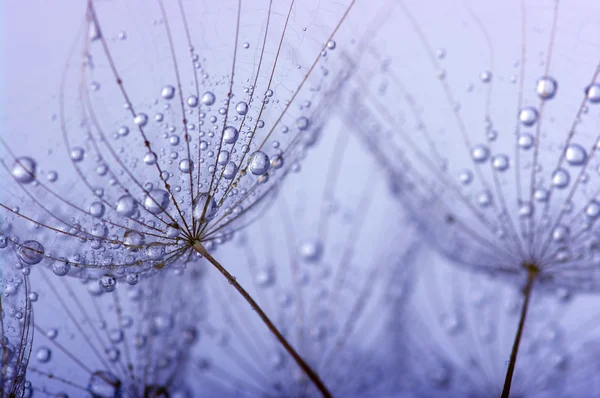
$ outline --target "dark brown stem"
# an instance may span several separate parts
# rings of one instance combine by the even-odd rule
[[[522,307],[517,331],[511,352],[510,359],[502,393],[501,398],[509,398],[510,390],[513,376],[516,364],[517,356],[524,327],[529,304],[537,271],[533,266],[528,271],[528,276],[526,284],[523,291],[524,299]]]
[[[285,338],[261,308],[246,290],[237,282],[236,278],[229,273],[218,261],[209,254],[200,242],[196,242],[193,246],[194,250],[204,256],[237,290],[257,313],[265,324],[296,362],[320,392],[324,398],[332,398],[332,395],[318,375],[302,358],[295,350]]]

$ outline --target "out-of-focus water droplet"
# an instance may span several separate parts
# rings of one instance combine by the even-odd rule
[[[528,106],[530,107],[526,107],[521,110],[519,115],[519,119],[522,125],[529,127],[533,125],[537,122],[538,116],[538,112],[536,108],[532,107]]]
[[[26,240],[19,248],[17,254],[21,261],[26,264],[31,265],[37,264],[43,260],[44,256],[44,246],[40,242],[33,240]]]
[[[27,184],[35,180],[36,176],[36,170],[37,166],[36,161],[29,157],[18,157],[14,162],[11,171],[12,176],[20,183]]]
[[[587,154],[585,149],[581,145],[577,144],[570,144],[567,148],[565,152],[565,158],[568,164],[575,166],[581,166],[585,164],[587,160]]]
[[[590,103],[595,104],[600,103],[600,83],[594,83],[586,88],[586,94],[587,98]]]
[[[313,263],[317,262],[321,259],[323,252],[323,248],[321,242],[317,240],[306,240],[300,244],[298,248],[298,252],[300,256],[304,261]]]
[[[134,118],[134,123],[139,126],[142,127],[146,126],[148,122],[149,118],[148,118],[147,114],[143,113],[138,113]]]
[[[70,156],[71,160],[75,162],[79,162],[82,160],[83,160],[85,153],[84,149],[80,147],[74,147],[71,149]]]
[[[107,274],[102,276],[99,280],[99,284],[105,292],[112,292],[116,289],[117,283],[117,281],[115,277]]]
[[[489,71],[484,71],[480,74],[480,78],[481,82],[485,83],[489,83],[491,81],[492,77],[492,73]]]
[[[46,363],[50,361],[52,354],[51,350],[47,347],[43,346],[44,347],[39,347],[36,352],[36,358],[39,362],[44,363]]]
[[[90,393],[95,397],[102,398],[117,398],[121,397],[121,381],[115,376],[113,374],[106,371],[95,371],[90,377],[87,388]]]
[[[596,200],[592,200],[587,206],[585,210],[587,216],[591,219],[595,219],[599,217],[600,215],[600,203]]]
[[[487,161],[489,157],[490,152],[488,147],[483,145],[478,145],[473,148],[471,153],[472,157],[473,160],[477,163],[483,163]]]
[[[157,261],[155,260],[160,260],[164,257],[166,253],[165,246],[161,244],[151,244],[146,247],[146,254],[149,259],[152,260]]]
[[[127,217],[134,215],[137,209],[137,203],[133,197],[129,195],[125,195],[120,197],[117,201],[116,211],[119,215]]]
[[[509,167],[509,160],[508,156],[501,154],[494,156],[492,162],[493,168],[501,172],[507,170]]]
[[[58,178],[58,173],[54,171],[49,171],[47,175],[47,180],[50,182],[56,182]]]
[[[105,238],[108,234],[108,229],[106,225],[100,223],[96,223],[98,224],[93,225],[90,231],[90,234],[96,237],[101,238]]]
[[[153,189],[145,196],[143,204],[146,209],[151,213],[156,215],[161,213],[165,210],[169,203],[169,194],[165,191],[161,189]]]
[[[555,79],[546,76],[539,79],[536,86],[536,91],[539,97],[544,100],[552,99],[556,94],[558,85]]]
[[[552,183],[556,188],[561,189],[562,189],[568,186],[570,182],[570,175],[568,171],[562,168],[558,168],[560,169],[555,170],[553,174],[552,175]]]
[[[255,175],[263,175],[269,170],[270,166],[270,160],[267,154],[261,151],[257,151],[250,155],[248,168],[251,173]]]

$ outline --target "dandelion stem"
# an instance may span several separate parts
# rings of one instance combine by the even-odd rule
[[[536,275],[537,275],[538,271],[537,267],[533,266],[528,266],[528,276],[526,284],[523,291],[524,299],[521,311],[518,327],[512,349],[501,398],[509,398],[510,390],[518,353],[520,343],[524,327],[530,299]]]
[[[318,375],[302,358],[295,350],[273,323],[266,314],[246,290],[237,282],[236,278],[232,275],[213,257],[209,254],[200,242],[196,242],[193,246],[194,250],[204,256],[236,289],[257,313],[265,324],[305,373],[311,381],[320,392],[324,398],[331,398],[332,395]]]

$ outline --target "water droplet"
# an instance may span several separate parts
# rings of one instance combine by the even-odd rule
[[[165,250],[165,246],[161,244],[151,244],[147,246],[146,250],[146,254],[149,259],[152,260],[157,261],[155,260],[160,260],[164,257],[166,252]]]
[[[57,181],[58,177],[58,173],[54,171],[49,171],[47,175],[47,179],[49,182],[53,182]]]
[[[105,238],[108,234],[108,229],[106,225],[99,223],[97,223],[92,227],[90,232],[93,236],[101,238]]]
[[[193,166],[193,162],[192,162],[188,159],[181,159],[179,163],[179,170],[183,173],[188,173],[192,170]]]
[[[599,217],[600,215],[600,203],[596,200],[592,200],[587,206],[585,211],[587,216],[591,219],[595,219]]]
[[[586,88],[586,93],[588,101],[593,104],[600,103],[600,83],[594,83]]]
[[[216,100],[215,94],[207,90],[202,96],[201,100],[202,104],[207,105],[205,106],[210,106],[214,104]]]
[[[507,170],[509,167],[509,158],[505,155],[499,154],[501,155],[495,155],[493,158],[492,162],[494,169],[495,169],[501,172]]]
[[[145,154],[143,160],[146,165],[155,165],[157,162],[157,155],[153,152],[150,151]]]
[[[27,240],[19,247],[18,252],[18,256],[23,263],[30,265],[38,264],[44,257],[44,248],[42,244],[36,241],[32,240]]]
[[[488,83],[491,81],[492,77],[492,73],[489,71],[485,71],[480,74],[480,80],[484,83]]]
[[[299,245],[298,252],[300,256],[304,261],[313,263],[317,262],[321,259],[323,252],[323,248],[321,242],[316,240],[308,240],[303,242]]]
[[[238,168],[236,164],[232,161],[230,161],[225,167],[223,171],[223,178],[230,180],[234,177],[237,172]]]
[[[534,138],[531,134],[527,133],[523,133],[519,135],[518,143],[520,147],[524,150],[528,150],[532,148],[534,143]]]
[[[490,152],[487,146],[482,145],[478,145],[473,148],[471,153],[473,160],[477,163],[483,163],[487,161],[489,157]]]
[[[121,397],[121,381],[111,373],[104,371],[96,371],[91,376],[89,380],[87,389],[95,397],[110,398]]]
[[[148,122],[148,118],[147,114],[143,113],[138,113],[134,118],[134,123],[139,126],[142,127],[146,126]]]
[[[568,186],[570,181],[570,174],[565,169],[560,168],[556,170],[555,170],[553,174],[552,175],[552,183],[556,188],[561,189],[562,189]]]
[[[119,215],[127,217],[134,215],[137,209],[137,203],[133,197],[129,195],[124,195],[117,200],[116,210]]]
[[[521,111],[519,115],[519,119],[522,125],[529,127],[535,124],[538,118],[538,110],[533,107],[526,107],[521,110]]]
[[[20,183],[27,184],[35,180],[36,170],[37,166],[35,161],[29,157],[18,157],[13,164],[11,171],[12,176]]]
[[[568,238],[569,234],[569,229],[568,227],[563,225],[558,225],[554,230],[552,234],[553,241],[554,240],[558,242],[562,242],[566,240]]]
[[[101,202],[94,202],[89,206],[89,211],[92,216],[96,218],[102,218],[105,212],[105,207],[103,203]]]
[[[194,108],[198,106],[199,100],[198,102],[198,97],[194,95],[190,95],[187,99],[187,103],[190,107]]]
[[[222,151],[218,154],[217,160],[217,164],[222,165],[226,165],[229,160],[229,151],[224,150],[220,150]]]
[[[307,129],[309,127],[310,123],[309,119],[307,117],[301,116],[296,119],[296,128],[297,126],[298,130],[303,131]]]
[[[245,102],[239,102],[236,106],[236,112],[240,115],[246,115],[248,111],[248,104]]]
[[[125,247],[131,251],[138,251],[144,243],[144,236],[140,233],[136,231],[132,230],[127,230],[124,234],[123,242]]]
[[[105,292],[112,292],[116,289],[117,281],[115,277],[111,275],[105,274],[107,275],[103,275],[99,280],[99,284],[101,288],[102,287]]]
[[[227,126],[224,130],[223,135],[223,142],[227,144],[231,144],[236,142],[238,138],[238,131],[235,127],[231,126]]]
[[[169,203],[169,196],[167,192],[163,190],[159,189],[153,189],[145,196],[143,204],[146,209],[153,214],[159,214],[163,212],[166,208]]]
[[[269,170],[270,166],[270,159],[265,153],[260,151],[256,151],[250,156],[249,161],[249,165],[248,167],[251,173],[255,175],[263,175]]]
[[[464,185],[468,185],[472,182],[473,178],[473,176],[472,172],[468,170],[463,170],[459,175],[459,181]]]
[[[528,202],[525,202],[520,205],[519,210],[519,216],[523,218],[526,218],[531,217],[534,211],[534,207],[532,203]]]
[[[556,80],[551,77],[542,77],[537,81],[536,90],[539,97],[544,100],[552,99],[555,95],[557,90],[557,84]]]
[[[75,147],[71,149],[70,156],[71,160],[73,160],[75,162],[79,162],[82,160],[83,160],[85,152],[83,148],[79,147]]]
[[[36,358],[39,362],[44,363],[46,363],[50,361],[52,354],[51,356],[52,353],[50,349],[46,347],[41,347],[37,349],[36,354]]]
[[[193,218],[201,222],[210,221],[217,215],[219,208],[213,196],[209,197],[208,193],[202,193],[194,200],[193,213]],[[208,203],[205,202],[208,200]]]
[[[64,276],[68,274],[71,268],[70,264],[64,261],[55,261],[52,265],[52,270],[55,275],[60,276]]]
[[[169,100],[170,100],[174,97],[175,93],[175,87],[174,87],[170,85],[166,85],[161,91],[161,95],[164,99]]]
[[[576,166],[581,166],[585,164],[587,160],[587,154],[585,149],[581,145],[577,144],[570,144],[567,148],[565,152],[565,158],[567,162],[571,165]]]
[[[331,41],[328,41],[327,45],[327,49],[332,50],[336,48],[336,42],[333,40],[329,40]]]

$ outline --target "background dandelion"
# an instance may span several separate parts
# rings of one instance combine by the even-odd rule
[[[438,255],[428,253],[420,255],[414,294],[402,311],[404,315],[399,323],[393,323],[393,329],[404,332],[396,335],[397,368],[407,375],[401,381],[407,396],[418,397],[456,396],[471,397],[498,397],[501,393],[515,328],[519,320],[519,311],[522,299],[519,290],[481,275],[474,275],[449,263]],[[511,389],[511,397],[588,397],[597,382],[597,376],[591,374],[596,360],[586,353],[598,338],[598,316],[593,295],[574,298],[562,291],[552,295],[534,293]]]

